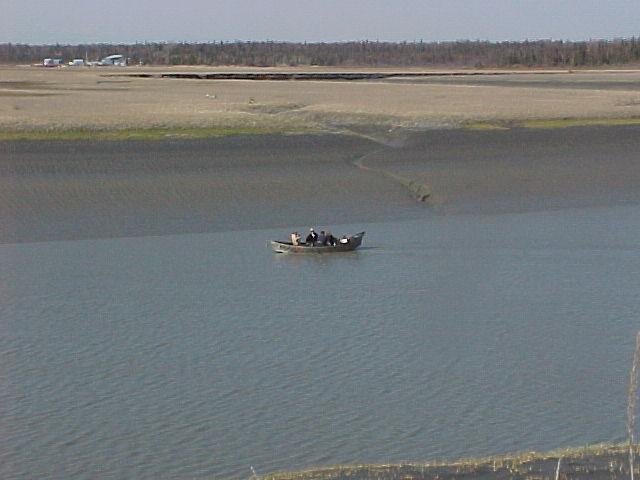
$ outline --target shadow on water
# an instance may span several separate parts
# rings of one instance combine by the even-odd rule
[[[311,254],[302,254],[274,253],[274,260],[283,264],[304,265],[312,264],[313,265],[330,265],[339,262],[353,262],[361,260],[358,251],[352,251],[350,252],[319,253]]]

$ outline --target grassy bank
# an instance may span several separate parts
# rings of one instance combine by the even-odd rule
[[[122,141],[135,140],[148,141],[172,138],[193,139],[242,135],[293,134],[312,133],[310,129],[302,127],[296,128],[258,127],[227,127],[217,126],[213,127],[169,128],[165,127],[157,128],[98,129],[43,130],[28,130],[0,131],[0,141],[30,140],[41,141],[75,141],[80,140],[103,141]]]
[[[293,472],[280,472],[262,476],[261,480],[362,479],[369,479],[425,479],[456,480],[466,478],[501,479],[505,478],[518,479],[555,478],[557,469],[560,479],[591,479],[624,477],[629,475],[628,446],[621,444],[599,444],[580,448],[562,449],[542,453],[530,452],[491,457],[463,459],[452,462],[438,462],[371,465],[344,465]]]
[[[630,117],[628,118],[569,118],[547,119],[534,119],[518,121],[476,121],[466,122],[462,124],[463,128],[471,130],[507,130],[511,128],[550,129],[586,126],[617,126],[640,125],[640,118],[636,117]]]
[[[0,141],[30,140],[35,141],[76,141],[80,140],[97,141],[123,141],[134,140],[149,141],[173,138],[188,139],[195,139],[243,135],[264,135],[268,134],[279,135],[318,133],[321,129],[303,125],[294,126],[274,125],[272,126],[223,126],[201,127],[159,127],[137,128],[98,128],[76,129],[38,129],[0,130]],[[508,130],[512,128],[541,129],[553,129],[586,126],[617,126],[640,125],[640,118],[590,118],[536,119],[517,121],[471,121],[458,124],[460,128],[479,131],[498,130]],[[339,129],[343,133],[349,133],[348,129]],[[336,130],[328,128],[324,131]]]

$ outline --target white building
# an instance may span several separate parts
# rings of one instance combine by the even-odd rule
[[[53,67],[62,65],[62,59],[54,58],[45,58],[43,61],[43,66],[46,67]]]
[[[98,62],[98,65],[105,66],[126,66],[126,60],[123,55],[115,54],[116,55],[111,55],[104,58]]]

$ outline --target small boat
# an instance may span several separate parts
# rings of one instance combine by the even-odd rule
[[[272,241],[270,243],[273,250],[278,253],[332,253],[352,251],[361,245],[365,232],[361,232],[347,237],[347,242],[343,243],[339,241],[335,246],[329,245],[312,245],[304,244],[294,245],[290,242]]]

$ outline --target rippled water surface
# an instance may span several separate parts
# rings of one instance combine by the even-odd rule
[[[312,257],[275,255],[267,247],[266,240],[289,233],[271,230],[0,245],[0,478],[247,478],[253,465],[258,473],[324,464],[434,459],[576,445],[624,438],[626,383],[640,311],[640,207],[631,206],[538,213],[427,217],[420,221],[336,226],[333,232],[368,230],[362,250],[350,254]]]

